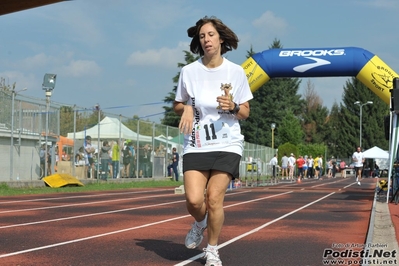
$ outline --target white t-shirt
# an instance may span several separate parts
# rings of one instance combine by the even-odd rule
[[[287,156],[283,156],[281,160],[282,166],[283,167],[287,167],[288,165],[289,158]]]
[[[270,165],[275,166],[276,166],[278,162],[276,157],[273,157],[270,162]]]
[[[239,105],[252,99],[253,97],[244,71],[242,67],[224,58],[222,64],[215,68],[208,68],[204,66],[201,59],[183,67],[181,71],[177,88],[175,100],[179,102],[185,102],[194,108],[194,119],[192,129],[190,134],[184,136],[184,148],[183,153],[220,151],[236,153],[242,156],[244,136],[241,133],[241,129],[237,118],[227,111],[223,112],[220,108],[216,98],[225,94],[221,87],[225,84],[231,84],[231,88],[232,101]]]
[[[354,162],[354,166],[357,167],[363,167],[363,164],[364,156],[362,152],[357,152],[357,151],[353,153],[352,158]]]
[[[291,156],[289,157],[288,166],[294,167],[292,166],[295,166],[296,160],[294,156]]]

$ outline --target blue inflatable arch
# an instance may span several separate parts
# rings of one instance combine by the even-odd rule
[[[285,77],[323,77],[346,76],[352,76],[358,79],[381,98],[385,102],[389,105],[390,99],[390,91],[393,85],[393,79],[399,76],[377,56],[368,51],[361,48],[353,47],[342,47],[340,48],[311,48],[289,49],[271,49],[255,54],[246,60],[242,65],[246,73],[252,92],[256,91],[261,86],[272,78]]]

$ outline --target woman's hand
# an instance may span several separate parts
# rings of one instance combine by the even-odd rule
[[[235,106],[231,99],[231,96],[229,95],[229,91],[228,89],[224,89],[224,92],[225,94],[221,96],[218,96],[216,100],[217,100],[218,104],[219,102],[220,109],[227,111],[229,111],[233,110]]]
[[[186,134],[190,134],[192,130],[194,116],[192,107],[188,105],[184,105],[184,108],[179,125],[179,128],[180,132],[186,135]]]

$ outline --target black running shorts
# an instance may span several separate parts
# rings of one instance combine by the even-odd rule
[[[188,153],[183,156],[183,173],[190,170],[205,171],[217,170],[228,173],[232,176],[232,180],[239,177],[239,168],[241,156],[235,153],[227,152],[208,152],[206,153]]]

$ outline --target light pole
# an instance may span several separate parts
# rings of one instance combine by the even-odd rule
[[[49,112],[50,100],[52,93],[53,89],[55,88],[56,78],[56,74],[50,74],[46,73],[44,76],[43,84],[42,85],[42,89],[45,90],[46,102],[46,118],[45,147],[45,162],[44,177],[48,176],[47,175],[48,161],[47,154],[48,156],[48,144],[49,124]]]
[[[362,149],[362,107],[365,105],[369,104],[373,104],[373,102],[372,101],[368,101],[365,103],[361,103],[360,101],[356,101],[355,103],[354,101],[354,104],[359,105],[360,109],[360,132],[359,141],[359,145]]]
[[[12,92],[12,98],[11,117],[11,138],[10,157],[10,180],[12,180],[13,176],[13,170],[14,144],[14,134],[13,136],[14,130],[14,109],[15,95],[22,91],[26,91],[28,89],[26,88],[21,89],[23,90],[15,91],[15,87],[14,86],[11,92]]]
[[[276,126],[276,124],[274,123],[271,124],[272,136],[272,149],[274,149],[274,130]]]

